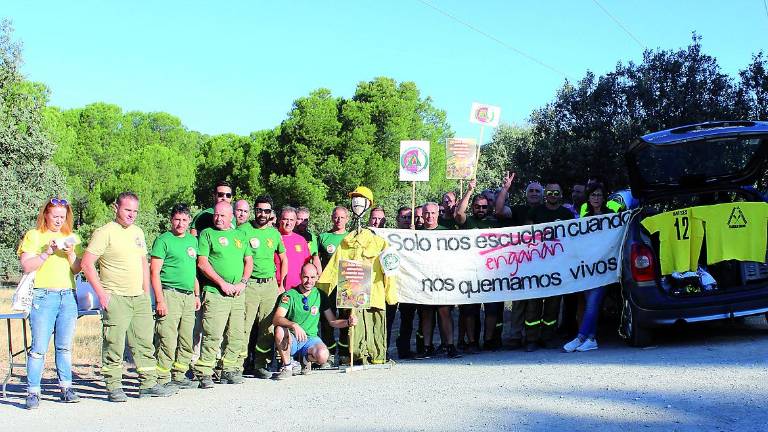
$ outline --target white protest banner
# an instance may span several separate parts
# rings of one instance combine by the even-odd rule
[[[462,230],[419,230],[373,229],[377,234],[387,240],[400,256],[399,273],[397,277],[400,303],[444,305],[497,302],[545,297],[581,291],[614,283],[619,280],[621,247],[631,212],[622,212],[543,224],[507,228]]]
[[[470,118],[470,122],[483,125],[483,126],[498,127],[500,119],[501,108],[500,107],[473,102],[471,107]]]
[[[400,168],[399,173],[399,181],[429,181],[430,141],[400,141],[400,147],[399,164]]]
[[[446,179],[472,179],[477,168],[477,153],[479,150],[477,142],[474,138],[449,138],[446,142]]]

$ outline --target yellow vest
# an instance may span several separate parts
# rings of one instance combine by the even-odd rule
[[[339,260],[356,260],[369,263],[372,267],[372,285],[370,301],[371,306],[378,309],[385,309],[385,303],[395,305],[398,301],[395,278],[385,275],[378,256],[389,246],[386,240],[376,235],[370,229],[361,229],[359,234],[355,231],[350,232],[342,241],[323,271],[317,283],[317,288],[328,295],[337,287],[339,266]]]

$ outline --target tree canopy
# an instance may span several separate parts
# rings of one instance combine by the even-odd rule
[[[361,184],[373,189],[375,201],[392,217],[399,206],[410,205],[411,185],[397,180],[400,140],[428,140],[431,144],[430,182],[417,183],[417,203],[438,199],[442,192],[459,189],[456,181],[445,179],[445,139],[454,136],[443,111],[434,105],[430,97],[422,95],[415,83],[382,77],[360,82],[351,98],[341,97],[322,87],[296,99],[280,125],[243,136],[234,134],[206,135],[187,129],[178,117],[162,112],[125,112],[116,105],[100,102],[65,110],[49,106],[47,86],[29,81],[20,74],[21,45],[13,40],[9,21],[0,22],[0,150],[4,155],[0,177],[0,274],[18,270],[15,250],[23,232],[31,227],[41,204],[52,195],[65,195],[73,202],[78,232],[87,240],[92,230],[113,217],[112,203],[121,191],[130,190],[141,196],[139,224],[145,231],[149,242],[166,227],[167,212],[174,203],[185,202],[196,208],[210,207],[212,185],[223,179],[233,184],[236,198],[252,201],[259,194],[272,194],[277,207],[284,205],[307,206],[313,213],[314,229],[327,229],[331,207],[349,203],[348,193]],[[689,47],[676,50],[645,50],[641,63],[618,63],[614,70],[599,76],[589,71],[576,83],[566,80],[550,102],[532,112],[529,125],[501,125],[482,151],[478,180],[480,188],[497,187],[505,170],[516,171],[518,184],[555,177],[565,186],[598,173],[613,189],[627,186],[622,152],[629,143],[648,132],[702,121],[740,119],[768,120],[768,75],[764,53],[757,53],[736,78],[723,73],[716,59],[702,52],[701,38],[695,34]],[[513,193],[514,199],[521,200],[523,194]]]
[[[768,120],[768,77],[765,58],[762,52],[755,55],[751,64],[741,71],[737,80],[723,73],[716,59],[702,52],[701,37],[694,34],[690,46],[677,50],[646,50],[640,63],[618,63],[615,70],[600,76],[588,71],[578,83],[564,82],[552,101],[531,113],[529,128],[500,127],[484,151],[480,178],[501,179],[499,171],[506,168],[517,171],[521,180],[556,178],[565,186],[596,175],[604,179],[610,189],[628,187],[623,155],[628,144],[647,133],[684,125],[714,120],[730,120],[739,119]],[[492,175],[483,173],[487,171],[497,171]]]

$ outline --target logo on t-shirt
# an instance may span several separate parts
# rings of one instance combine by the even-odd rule
[[[268,248],[273,249],[274,249],[274,243],[272,239],[267,239],[267,244]]]
[[[335,247],[333,244],[329,244],[326,249],[329,254],[333,254],[334,253],[336,248]]]
[[[138,235],[135,239],[135,245],[136,243],[137,247],[142,248],[144,247],[144,243],[141,237],[139,236]]]
[[[242,242],[238,239],[236,239],[234,240],[236,248],[242,248]]]
[[[727,223],[730,229],[734,229],[739,228],[743,228],[747,226],[747,221],[741,209],[738,206],[733,208],[730,215]]]
[[[252,248],[258,248],[260,245],[260,243],[259,239],[254,237],[249,240],[249,243]]]
[[[298,252],[302,252],[302,246],[298,244],[296,244],[295,247],[295,251]]]
[[[218,240],[219,244],[225,247],[228,246],[229,242],[227,238],[225,237],[219,237]]]
[[[285,296],[282,296],[281,301],[283,303],[289,303],[289,301],[290,301],[288,296],[287,295],[283,295]]]
[[[312,306],[310,312],[313,316],[318,314],[318,307],[316,306]]]
[[[196,252],[194,248],[192,247],[188,247],[187,249],[187,253],[189,257],[194,258],[196,257]]]

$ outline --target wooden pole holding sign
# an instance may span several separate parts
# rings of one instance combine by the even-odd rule
[[[347,329],[349,329],[349,342],[348,340],[349,346],[350,364],[350,368],[354,367],[354,358],[353,354],[354,350],[354,326],[351,326]],[[350,318],[355,316],[355,309],[353,308],[351,309],[350,310]]]
[[[462,197],[463,197],[463,188],[464,186],[463,179],[460,179],[460,192],[459,196]]]
[[[481,124],[480,129],[479,140],[477,145],[476,162],[475,167],[474,174],[473,178],[476,179],[477,177],[477,173],[479,169],[479,164],[481,148],[483,142],[484,130],[485,126]]]
[[[412,190],[411,221],[411,229],[415,229],[415,200],[416,186],[416,182],[412,180]]]

